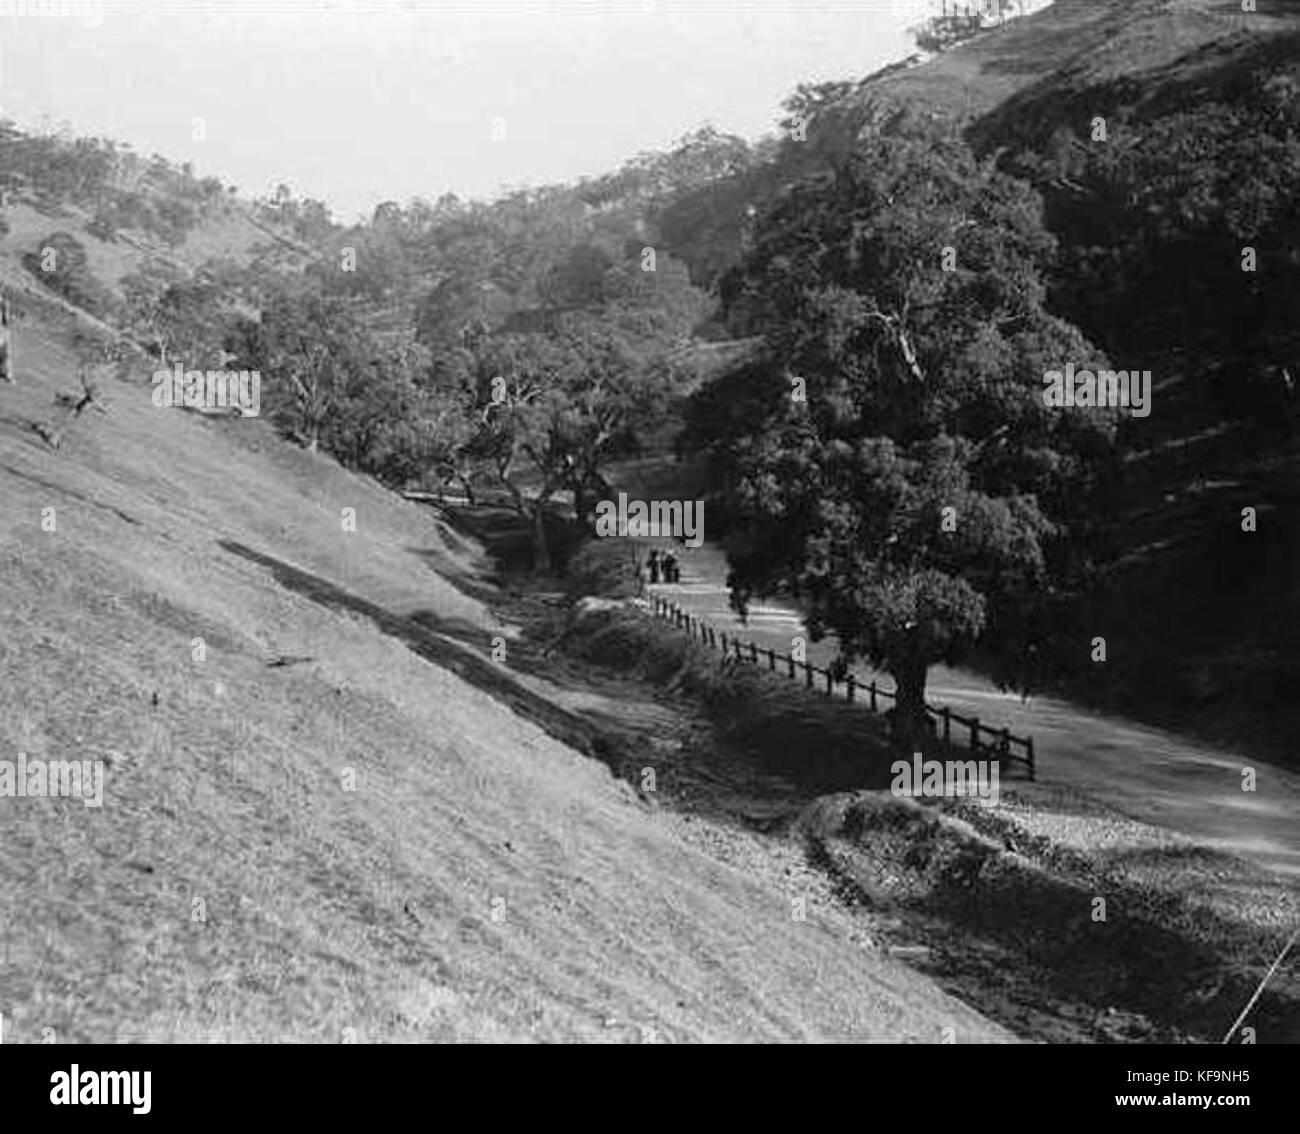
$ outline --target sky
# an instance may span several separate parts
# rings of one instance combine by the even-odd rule
[[[0,112],[24,127],[106,136],[234,183],[247,195],[269,195],[283,181],[298,195],[323,199],[342,222],[369,215],[381,200],[435,199],[445,192],[476,197],[608,171],[644,149],[660,149],[704,123],[751,139],[774,127],[781,100],[801,82],[860,77],[915,50],[906,30],[924,0],[547,0],[4,0],[0,0]]]

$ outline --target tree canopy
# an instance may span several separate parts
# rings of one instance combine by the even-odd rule
[[[1113,420],[1105,411],[1048,409],[1042,398],[1044,373],[1073,360],[1080,368],[1105,362],[1076,329],[1046,311],[1042,270],[1054,250],[1033,191],[976,159],[959,136],[945,126],[902,116],[863,141],[858,153],[820,178],[795,186],[758,219],[753,250],[723,284],[730,308],[764,336],[764,355],[702,391],[692,409],[691,440],[710,453],[728,545],[735,603],[743,612],[752,594],[785,590],[800,597],[816,637],[833,631],[846,659],[864,655],[898,679],[900,717],[910,730],[922,727],[925,670],[936,661],[954,661],[980,638],[1002,609],[1034,601],[1069,576],[1074,523],[1084,522],[1086,493],[1099,486]]]

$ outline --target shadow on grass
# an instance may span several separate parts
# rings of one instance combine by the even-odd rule
[[[331,610],[351,612],[369,618],[381,631],[399,640],[420,657],[453,672],[522,717],[533,722],[556,739],[588,755],[604,760],[610,756],[608,743],[590,723],[521,685],[507,668],[482,651],[490,647],[481,630],[458,620],[445,619],[426,609],[401,617],[324,579],[234,541],[223,540],[218,543],[225,550],[269,570],[280,585]]]
[[[124,522],[134,526],[140,526],[141,522],[129,514],[114,506],[108,505],[61,485],[34,475],[17,470],[7,465],[0,465],[0,469],[17,478],[36,485],[46,490],[70,497],[96,508],[111,512]]]
[[[501,575],[505,577],[524,577],[532,574],[534,559],[532,524],[512,509],[498,506],[481,505],[474,507],[445,507],[443,511],[451,527],[484,545],[496,561]],[[547,544],[555,569],[561,570],[575,550],[585,542],[588,533],[584,525],[570,520],[555,512],[548,512],[544,523]]]

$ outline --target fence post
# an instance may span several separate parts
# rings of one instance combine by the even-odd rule
[[[805,671],[805,684],[807,688],[811,688],[813,683],[813,668],[810,663],[804,663]]]
[[[1000,746],[1002,754],[1009,759],[1010,756],[1010,735],[1008,727],[1004,727],[1001,734]]]
[[[951,736],[951,710],[946,706],[942,709],[943,725],[943,741],[945,745],[950,744]]]
[[[795,676],[795,661],[792,655],[787,658],[789,669],[789,677],[794,680]]]
[[[769,670],[773,672],[775,671],[776,664],[775,657],[775,653],[773,649],[769,648],[767,651],[769,663]]]
[[[870,684],[870,708],[873,713],[878,711],[877,700],[877,683],[874,678]]]
[[[855,677],[851,672],[847,677],[846,681],[847,691],[847,699],[850,704],[854,701],[855,693]]]
[[[970,751],[978,751],[979,745],[979,741],[978,737],[980,725],[979,724],[979,718],[976,716],[971,718],[970,727]]]
[[[1034,744],[1033,737],[1029,736],[1026,740],[1026,749],[1027,759],[1029,767],[1030,779],[1033,780],[1035,776],[1035,765]]]
[[[825,674],[826,678],[826,694],[829,698],[833,692],[833,679],[830,670],[828,669]]]
[[[741,654],[742,646],[739,639],[733,639],[734,654],[737,661],[741,660]]]
[[[727,652],[727,636],[724,631],[721,635],[721,648],[725,659]]]

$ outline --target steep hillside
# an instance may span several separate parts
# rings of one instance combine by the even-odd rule
[[[81,210],[70,208],[55,214],[43,212],[32,204],[18,203],[9,207],[3,215],[11,230],[0,243],[0,262],[18,272],[21,253],[40,247],[40,242],[54,231],[69,230],[85,244],[90,268],[96,277],[115,289],[123,277],[140,268],[149,257],[159,258],[184,271],[194,271],[210,258],[228,257],[239,262],[251,262],[257,259],[262,246],[274,243],[274,237],[262,228],[241,208],[205,223],[189,233],[184,243],[172,248],[137,233],[123,232],[110,241],[86,231],[90,220]]]
[[[315,256],[305,239],[333,231],[326,208],[318,202],[297,202],[283,185],[273,199],[247,201],[215,177],[199,178],[189,164],[177,166],[156,154],[147,161],[127,146],[105,138],[24,132],[11,120],[0,118],[0,281],[12,292],[48,291],[158,348],[165,339],[175,340],[175,325],[160,333],[160,310],[171,306],[171,323],[185,304],[177,295],[207,292],[211,309],[216,293],[224,304],[252,313],[250,301],[258,280],[301,271]],[[99,353],[97,345],[83,343],[81,352],[90,358]]]
[[[1300,24],[1300,5],[1293,0],[1260,0],[1257,13],[1243,14],[1239,0],[1056,0],[1050,7],[985,33],[914,68],[894,71],[862,86],[860,95],[873,94],[979,117],[998,108],[1014,114],[1019,99],[1044,89],[1080,91],[1109,84],[1121,85],[1131,94],[1158,95],[1159,85],[1176,71],[1189,74],[1233,41],[1270,37]]]
[[[1152,369],[1154,410],[1149,418],[1127,422],[1120,433],[1124,468],[1105,524],[1109,543],[1090,599],[1053,615],[1055,684],[1074,698],[1226,741],[1246,742],[1275,760],[1294,762],[1293,727],[1300,721],[1296,514],[1300,468],[1294,438],[1296,411],[1268,386],[1270,373],[1296,372],[1294,325],[1295,265],[1294,131],[1287,118],[1300,78],[1300,2],[1261,0],[1258,13],[1243,13],[1237,0],[1057,0],[1051,7],[988,32],[917,65],[889,67],[818,105],[806,143],[784,142],[775,161],[676,207],[691,240],[701,247],[700,226],[729,236],[723,259],[735,262],[742,244],[738,219],[748,202],[769,200],[801,175],[850,153],[893,106],[920,107],[961,120],[975,149],[1039,190],[1060,255],[1049,278],[1053,310],[1077,325],[1121,367]],[[1241,271],[1242,247],[1258,245],[1264,269],[1252,276]],[[1093,665],[1086,646],[1097,635],[1108,641],[1107,665]],[[1241,531],[1245,507],[1266,518],[1253,533]],[[1093,138],[1099,118],[1108,134]]]
[[[810,895],[806,922],[792,919],[792,878],[722,864],[686,840],[680,821],[642,804],[600,764],[556,737],[584,743],[543,678],[523,678],[490,658],[494,635],[510,636],[476,597],[493,593],[479,552],[428,513],[279,440],[262,424],[155,409],[144,370],[100,380],[107,414],[86,413],[69,427],[55,455],[30,428],[58,415],[53,396],[76,381],[69,326],[33,320],[20,328],[20,385],[0,388],[0,756],[104,761],[102,808],[74,800],[0,797],[0,993],[8,1042],[34,1042],[50,1027],[60,1041],[254,1040],[596,1039],[621,1042],[756,1039],[938,1040],[948,1026],[965,1042],[1010,1037],[909,970],[855,943],[833,902]]]
[[[1300,462],[1292,436],[1293,411],[1258,384],[1270,366],[1295,365],[1291,268],[1297,260],[1293,174],[1269,166],[1269,152],[1286,153],[1294,132],[1259,107],[1261,97],[1292,105],[1300,60],[1300,3],[1261,3],[1257,14],[1242,13],[1238,3],[1201,1],[1120,5],[1104,17],[1094,6],[1061,2],[980,52],[976,90],[1000,95],[974,98],[973,142],[1037,185],[1063,252],[1056,305],[1125,366],[1152,367],[1158,404],[1150,419],[1125,426],[1126,472],[1114,519],[1117,560],[1098,583],[1095,601],[1074,621],[1080,635],[1105,634],[1117,664],[1076,674],[1067,683],[1073,695],[1226,740],[1247,743],[1291,763],[1300,672],[1297,668],[1296,526]],[[1062,142],[1062,130],[1084,140],[1097,116],[1111,125],[1110,141]],[[1265,266],[1257,276],[1241,272],[1242,247],[1261,247]],[[1241,531],[1246,508],[1265,518],[1254,533]],[[1002,75],[1020,70],[1030,80],[1004,90]],[[1262,209],[1240,207],[1268,184]],[[1099,246],[1112,260],[1086,274]],[[1063,176],[1063,166],[1082,157],[1080,177]],[[1017,67],[1033,51],[1041,68]]]

